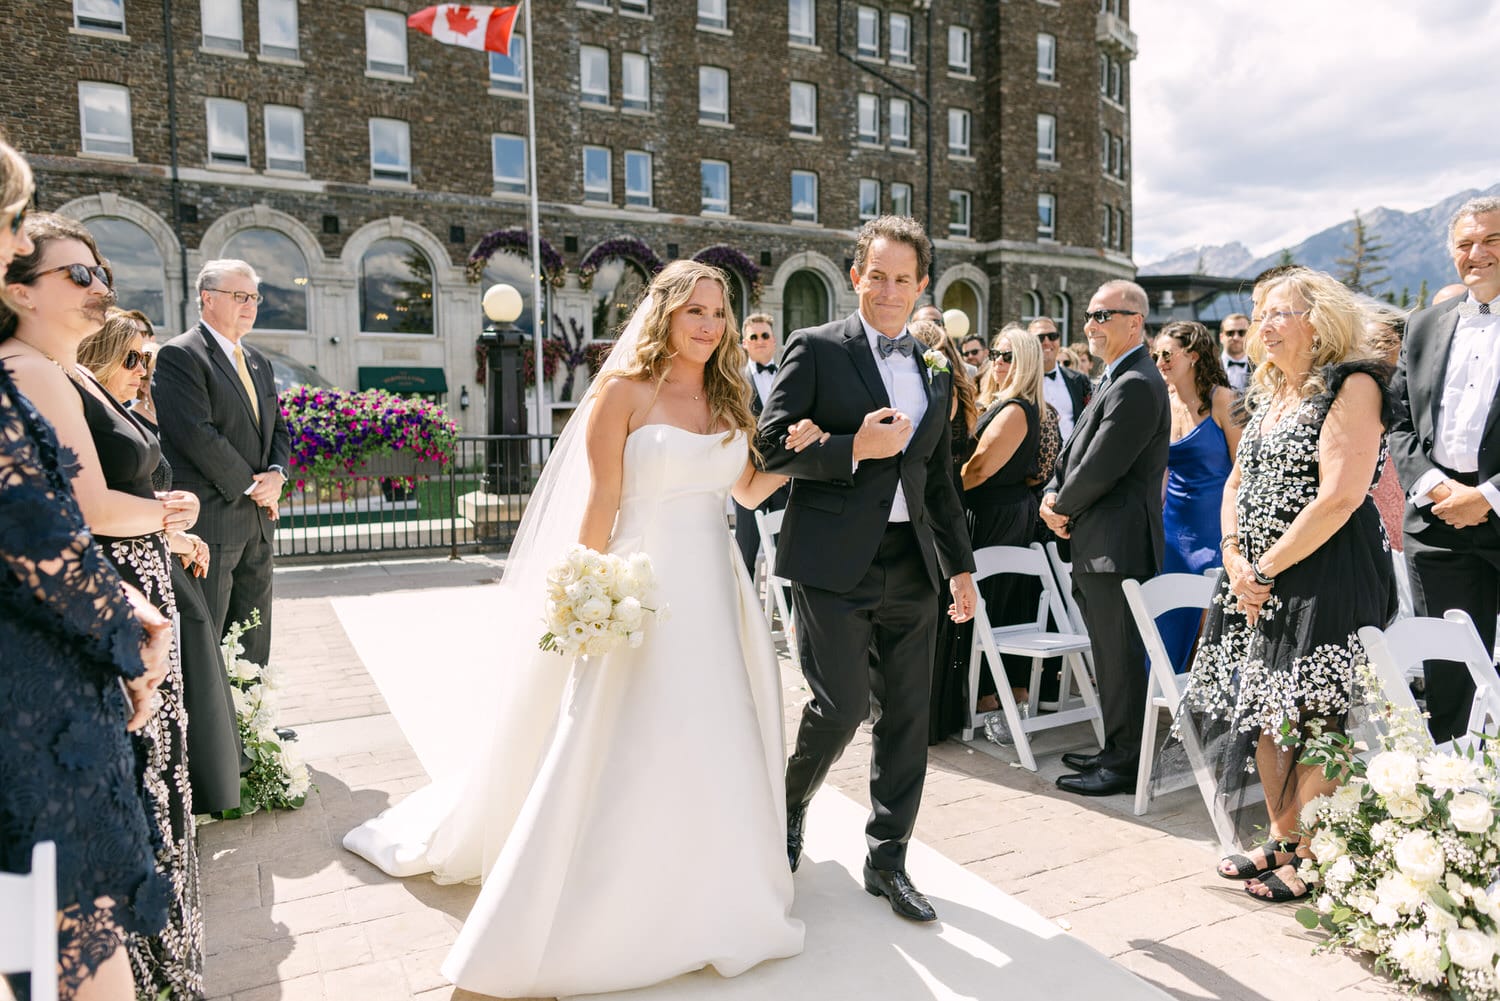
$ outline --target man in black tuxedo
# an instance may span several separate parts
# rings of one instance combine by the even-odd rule
[[[1092,352],[1106,363],[1106,371],[1060,454],[1041,506],[1041,516],[1054,533],[1071,541],[1073,589],[1090,636],[1106,739],[1105,747],[1096,754],[1064,754],[1063,762],[1079,772],[1059,777],[1058,788],[1085,795],[1109,795],[1134,789],[1147,691],[1146,658],[1120,585],[1127,578],[1146,579],[1159,572],[1164,552],[1162,496],[1169,444],[1170,416],[1167,389],[1144,348],[1142,337],[1148,302],[1144,289],[1130,281],[1110,281],[1101,286],[1089,303],[1085,328]]]
[[[1232,313],[1222,319],[1219,338],[1223,349],[1221,358],[1230,386],[1236,394],[1242,395],[1246,392],[1251,372],[1251,364],[1246,350],[1250,320],[1244,313]]]
[[[257,275],[247,262],[217,259],[204,264],[196,283],[201,319],[195,327],[165,343],[158,352],[152,389],[160,423],[163,454],[172,467],[175,485],[198,495],[202,507],[196,531],[209,546],[211,560],[203,589],[215,635],[222,636],[228,622],[245,621],[257,610],[262,624],[244,635],[245,659],[264,666],[269,658],[272,615],[273,530],[291,448],[268,360],[242,340],[254,325],[260,300]]]
[[[1468,294],[1415,313],[1408,323],[1394,385],[1398,412],[1388,434],[1389,447],[1408,498],[1404,519],[1404,553],[1410,572],[1416,615],[1440,616],[1448,609],[1461,608],[1471,616],[1487,651],[1493,650],[1500,597],[1500,388],[1500,197],[1473,198],[1458,209],[1449,226],[1450,252]],[[1466,733],[1474,686],[1465,666],[1456,662],[1428,661],[1424,667],[1429,725],[1434,740],[1441,742]]]
[[[818,787],[868,714],[872,693],[883,710],[874,726],[865,886],[870,893],[887,897],[897,914],[918,921],[934,921],[936,914],[905,873],[905,856],[920,802],[926,770],[928,717],[939,591],[946,578],[954,598],[950,614],[960,622],[971,617],[974,606],[973,557],[951,471],[949,421],[952,375],[906,332],[906,323],[928,280],[932,248],[920,225],[910,218],[887,216],[868,222],[860,232],[850,276],[861,304],[856,315],[792,333],[760,422],[761,448],[767,469],[794,477],[777,552],[776,574],[792,581],[802,667],[811,692],[786,771],[789,863],[794,871],[800,862],[805,811]],[[795,453],[784,445],[791,425],[806,418],[831,434],[824,444]]]
[[[1087,375],[1059,365],[1058,358],[1061,347],[1061,334],[1051,317],[1038,317],[1028,325],[1028,331],[1038,337],[1042,349],[1044,378],[1043,387],[1045,400],[1058,412],[1060,434],[1063,441],[1067,440],[1087,403],[1091,392],[1091,382]]]
[[[742,328],[742,343],[750,358],[744,370],[752,389],[751,408],[757,417],[763,412],[764,402],[769,396],[776,372],[776,343],[773,318],[767,313],[756,313],[747,317]],[[754,511],[741,506],[735,502],[735,539],[748,572],[753,576],[760,540]],[[779,488],[757,509],[768,513],[783,509],[786,505],[790,487]]]

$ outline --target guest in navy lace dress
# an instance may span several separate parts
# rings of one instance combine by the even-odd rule
[[[100,328],[114,299],[111,276],[86,228],[60,216],[40,213],[24,223],[35,250],[12,260],[6,275],[8,308],[0,309],[0,356],[5,358],[20,389],[53,426],[62,445],[77,454],[81,465],[73,487],[87,523],[117,571],[170,619],[175,609],[169,570],[166,535],[190,528],[198,515],[198,498],[181,490],[157,494],[150,479],[161,458],[159,444],[75,360],[80,341]],[[202,929],[191,791],[187,764],[181,674],[174,642],[169,674],[159,690],[160,707],[138,737],[146,806],[163,834],[156,861],[172,887],[172,905],[167,928],[154,938],[133,937],[128,945],[140,992],[153,998],[165,990],[176,1000],[202,997]]]
[[[58,968],[60,996],[73,999],[86,982],[94,998],[133,999],[134,987],[123,945],[126,936],[152,936],[164,928],[171,889],[155,869],[153,853],[159,837],[145,811],[127,727],[137,729],[146,722],[155,688],[166,673],[171,624],[136,594],[134,606],[119,577],[89,535],[68,483],[73,456],[59,449],[50,428],[15,387],[4,361],[0,365],[0,662],[0,871],[28,873],[34,844],[50,840],[57,848]],[[0,141],[0,269],[32,248],[18,220],[30,198],[30,172],[17,153]],[[11,988],[22,998],[29,996],[29,980],[11,977]]]

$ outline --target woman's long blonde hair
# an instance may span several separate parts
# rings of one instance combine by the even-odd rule
[[[672,357],[670,335],[672,314],[689,302],[697,282],[707,279],[716,283],[724,296],[725,330],[704,370],[704,394],[709,406],[711,428],[727,425],[729,431],[743,431],[754,450],[756,422],[750,406],[751,387],[744,370],[748,361],[733,314],[727,278],[718,268],[692,260],[678,260],[669,264],[653,278],[647,290],[651,303],[649,311],[644,318],[634,356],[626,360],[623,367],[605,374],[604,378],[624,378],[647,382],[658,392],[669,370]]]
[[[1363,346],[1363,323],[1365,314],[1357,298],[1345,285],[1326,273],[1302,267],[1292,267],[1258,283],[1253,290],[1254,313],[1260,316],[1265,298],[1278,287],[1289,286],[1306,302],[1309,312],[1307,319],[1314,332],[1312,365],[1301,386],[1295,387],[1302,398],[1326,391],[1321,369],[1329,364],[1370,356]],[[1255,324],[1248,339],[1247,352],[1255,367],[1245,402],[1251,410],[1264,404],[1288,383],[1286,375],[1268,360],[1268,355],[1261,338],[1261,324]]]
[[[1003,378],[997,377],[993,364],[986,374],[984,391],[980,400],[982,409],[987,410],[997,402],[1012,399],[1024,399],[1033,404],[1039,414],[1045,413],[1045,398],[1043,388],[1043,357],[1039,337],[1019,324],[1007,324],[996,336],[993,342],[997,351],[1001,338],[1009,340],[1013,357],[1008,371]]]
[[[108,312],[103,326],[96,332],[87,336],[79,343],[77,357],[79,363],[90,370],[101,384],[107,384],[123,365],[132,341],[138,336],[144,339],[146,335],[138,327],[135,313],[117,308],[111,308]]]

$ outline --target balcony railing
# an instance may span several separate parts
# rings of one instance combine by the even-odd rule
[[[1096,40],[1126,59],[1133,59],[1138,53],[1137,35],[1130,28],[1124,19],[1108,11],[1102,11],[1096,17]]]

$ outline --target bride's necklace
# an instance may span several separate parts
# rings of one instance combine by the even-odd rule
[[[695,401],[702,401],[702,387],[699,387],[699,391],[695,394],[689,389],[684,389],[680,391]],[[674,381],[669,378],[664,380],[669,384],[677,385]]]

